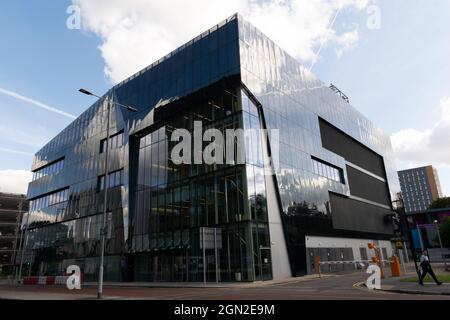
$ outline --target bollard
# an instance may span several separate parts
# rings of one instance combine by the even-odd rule
[[[397,256],[393,256],[390,261],[390,263],[391,273],[392,277],[399,277],[401,274],[400,264],[399,259]]]
[[[320,256],[316,257],[316,269],[318,270],[319,278],[321,278],[321,265]]]

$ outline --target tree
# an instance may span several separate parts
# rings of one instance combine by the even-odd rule
[[[442,223],[439,227],[441,239],[442,241],[443,247],[450,248],[450,217],[448,217],[444,219]]]
[[[436,199],[430,204],[429,209],[435,209],[450,208],[450,197],[442,197],[444,198],[440,198]]]

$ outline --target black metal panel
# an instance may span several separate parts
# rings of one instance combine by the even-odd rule
[[[382,157],[362,144],[324,120],[319,117],[319,121],[322,144],[323,147],[341,156],[350,162],[381,177],[386,179],[385,167]]]
[[[348,182],[350,189],[351,194],[358,197],[391,207],[390,197],[388,189],[387,183],[372,177],[364,173],[349,166],[347,166],[347,170]]]
[[[340,229],[364,232],[368,232],[382,234],[393,234],[394,230],[393,223],[384,217],[392,213],[392,211],[373,205],[369,204],[332,193],[330,193],[333,227],[336,229]]]

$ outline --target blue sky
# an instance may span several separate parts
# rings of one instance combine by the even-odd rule
[[[99,0],[95,1],[74,0],[81,7],[82,30],[69,30],[66,26],[67,8],[73,1],[30,0],[0,2],[0,38],[2,42],[0,55],[0,191],[25,191],[27,175],[35,152],[72,121],[72,117],[52,112],[17,98],[20,95],[76,116],[94,101],[77,93],[78,88],[85,87],[102,94],[115,83],[183,43],[235,11],[240,11],[278,43],[309,66],[311,62],[311,52],[316,52],[322,43],[324,47],[312,71],[326,83],[332,82],[349,96],[354,106],[393,137],[400,170],[415,165],[433,164],[437,167],[444,192],[450,196],[450,153],[445,135],[450,136],[450,35],[450,1],[442,0],[388,0],[368,1],[361,6],[353,4],[358,0],[342,0],[342,8],[331,28],[336,35],[323,35],[324,25],[328,26],[337,11],[329,0],[294,0],[296,8],[284,11],[284,3],[269,4],[252,0],[233,0],[222,10],[217,10],[218,1],[191,0],[189,9],[184,8],[180,0],[166,1],[150,1],[134,0],[125,2]],[[294,28],[286,32],[264,22],[283,16],[284,12],[293,12],[299,16],[291,16]],[[375,4],[380,11],[380,29],[369,29],[366,24],[370,16],[366,9],[371,4]],[[314,18],[311,30],[302,33],[303,12]],[[198,15],[198,19],[181,19],[187,9]],[[286,33],[291,39],[299,37],[299,41],[288,41],[280,35]],[[147,47],[140,43],[157,42],[161,45]],[[123,50],[135,44],[137,50]],[[208,6],[204,12],[195,6]],[[219,13],[207,14],[208,10]],[[155,41],[144,41],[147,37]]]

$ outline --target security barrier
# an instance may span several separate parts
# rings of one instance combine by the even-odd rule
[[[362,269],[360,270],[365,270],[369,265],[373,263],[373,261],[369,260],[363,260],[341,261],[319,261],[321,260],[316,258],[316,265],[319,275],[327,271],[326,269],[322,268],[322,267],[326,266],[330,266],[328,271],[333,272],[337,272],[335,271],[331,271],[331,267],[334,266],[353,266],[353,268],[351,269],[357,270]],[[386,260],[382,260],[381,263],[385,266],[389,266],[390,262],[390,261]],[[339,270],[338,269],[338,273],[340,271],[344,272],[345,271],[351,271],[348,269],[343,269]]]
[[[370,264],[379,264],[371,260],[364,260],[342,261],[320,261],[320,258],[316,258],[316,265],[319,275],[327,271],[322,268],[324,266],[341,266],[345,265],[350,266],[354,266],[354,270],[362,269],[361,270],[365,271]],[[391,266],[392,276],[399,276],[399,271],[400,269],[398,259],[395,265],[395,270],[396,271],[392,272],[393,260],[381,260],[380,262],[384,267]],[[347,271],[343,269],[342,271]]]
[[[70,276],[71,275],[67,275],[63,276],[34,276],[24,277],[22,283],[22,284],[27,285],[66,285],[67,281]],[[80,282],[83,283],[84,281],[84,274],[81,274],[80,278]]]

